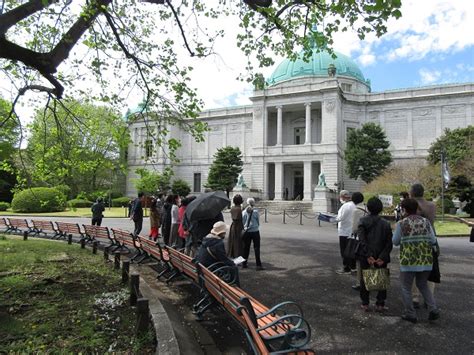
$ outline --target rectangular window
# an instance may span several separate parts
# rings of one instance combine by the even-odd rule
[[[343,92],[351,92],[352,90],[352,84],[342,83],[341,84],[341,88]]]
[[[201,192],[201,173],[194,173],[193,188],[194,192]]]
[[[294,128],[294,143],[295,145],[299,145],[304,144],[305,140],[305,129],[304,127]]]
[[[152,140],[146,140],[145,143],[145,150],[146,158],[150,158],[153,154],[153,144]]]

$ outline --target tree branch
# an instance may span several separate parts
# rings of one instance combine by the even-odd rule
[[[187,41],[187,38],[183,28],[180,20],[176,11],[171,3],[171,1],[170,0],[166,0],[167,5],[170,7],[173,13],[175,20],[176,20],[181,32],[182,37],[184,41],[186,47],[191,57],[193,57],[196,55],[195,54],[191,49]]]
[[[15,8],[1,15],[0,16],[0,35],[4,36],[8,29],[22,20],[28,17],[34,13],[40,11],[45,8],[58,1],[59,0],[30,0],[30,1]]]

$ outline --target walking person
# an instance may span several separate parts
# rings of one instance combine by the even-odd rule
[[[103,212],[105,211],[105,207],[103,201],[103,199],[99,197],[96,201],[91,207],[92,216],[92,220],[91,224],[94,225],[101,226],[101,224],[103,217]]]
[[[161,225],[161,214],[162,216],[161,208],[158,208],[158,201],[155,197],[151,200],[150,211],[150,230],[149,239],[153,239],[151,240],[157,241],[157,240],[159,236],[159,229]]]
[[[358,238],[358,229],[359,223],[361,218],[367,215],[366,207],[363,202],[364,200],[364,195],[359,192],[354,192],[352,195],[352,202],[354,203],[355,207],[353,214],[352,223],[352,236]],[[360,260],[356,259],[356,266],[357,272],[355,285],[352,285],[352,289],[359,291],[360,289],[360,280],[362,276],[360,262]]]
[[[144,198],[144,194],[143,192],[139,192],[137,198],[133,201],[130,213],[130,219],[133,220],[134,224],[134,230],[133,235],[138,236],[139,235],[142,229],[143,223],[143,208],[142,206]]]
[[[240,194],[236,194],[233,198],[234,205],[231,209],[230,214],[232,219],[232,223],[230,227],[227,248],[227,255],[232,258],[236,258],[242,255],[243,251],[242,234],[243,227],[242,218],[242,210],[241,206],[243,202],[243,198]]]
[[[351,200],[351,196],[348,190],[342,190],[340,193],[340,201],[342,205],[338,211],[338,216],[331,220],[334,222],[338,222],[338,234],[339,238],[340,254],[342,258],[343,267],[335,273],[339,274],[351,274],[351,272],[356,272],[356,264],[355,259],[351,259],[344,256],[344,251],[347,245],[347,238],[351,235],[352,231],[352,221],[353,215],[355,208],[355,204]]]
[[[434,227],[434,223],[436,212],[436,206],[433,202],[427,201],[424,197],[424,189],[423,185],[419,183],[416,183],[411,186],[410,191],[410,197],[416,200],[418,204],[417,214],[429,220],[436,237],[436,232]],[[414,282],[412,288],[412,293],[414,305],[415,309],[420,307],[420,292],[416,286]],[[435,289],[435,282],[430,282],[429,280],[428,285],[432,294],[434,295]],[[426,307],[426,301],[425,304]]]
[[[357,234],[361,243],[365,245],[367,254],[359,257],[361,270],[369,269],[370,267],[381,268],[387,268],[388,263],[390,263],[390,253],[392,249],[392,230],[389,222],[379,216],[380,213],[383,209],[383,205],[379,198],[373,197],[367,201],[367,208],[370,214],[361,218],[358,225]],[[362,271],[359,277],[360,285],[361,308],[365,311],[369,311],[370,293],[366,288],[362,274]],[[381,312],[385,310],[385,303],[387,296],[387,290],[379,290],[376,297],[376,311]]]
[[[400,245],[400,280],[402,288],[402,297],[406,312],[402,315],[402,319],[413,323],[417,323],[417,315],[413,304],[412,295],[412,289],[413,281],[416,280],[416,286],[423,296],[429,311],[429,320],[435,320],[439,318],[439,312],[433,295],[427,284],[433,263],[432,246],[436,244],[436,238],[433,229],[429,220],[417,214],[419,206],[416,200],[410,198],[402,201],[402,208],[406,216],[404,219],[397,223],[393,239],[393,244],[397,246]]]
[[[260,249],[261,239],[259,229],[259,213],[257,208],[255,208],[255,200],[252,198],[248,198],[247,201],[248,207],[244,211],[242,217],[242,221],[245,232],[243,236],[243,257],[245,260],[242,265],[243,269],[248,267],[247,263],[250,252],[250,248],[252,241],[254,249],[256,262],[256,271],[264,270],[261,262],[260,255]]]

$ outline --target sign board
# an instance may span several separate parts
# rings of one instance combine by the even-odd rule
[[[386,207],[391,207],[393,204],[393,196],[391,195],[378,195],[378,197],[381,201],[383,205],[384,209]]]

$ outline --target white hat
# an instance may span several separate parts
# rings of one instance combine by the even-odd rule
[[[215,235],[219,235],[227,232],[228,227],[224,222],[220,221],[218,222],[216,222],[213,226],[213,228],[210,233]]]

